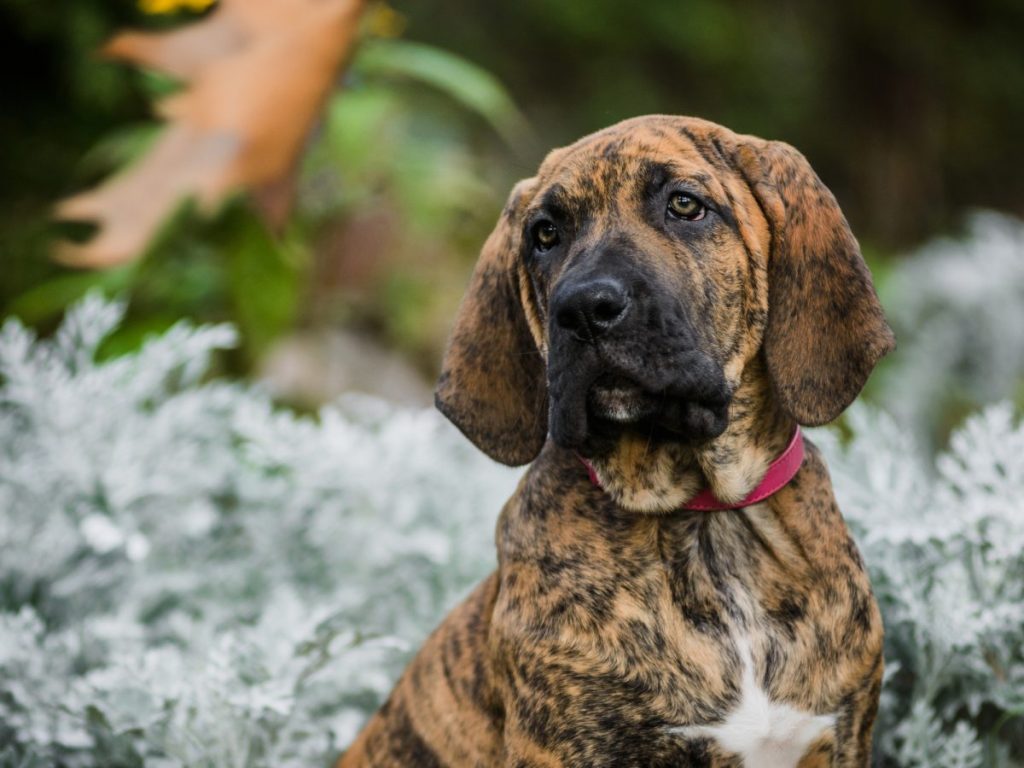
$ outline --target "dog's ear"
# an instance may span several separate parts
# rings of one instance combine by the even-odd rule
[[[879,359],[895,347],[894,336],[885,319],[866,263],[837,201],[798,151],[784,143],[741,136],[734,158],[767,218],[771,233],[771,248],[768,261],[768,317],[763,346],[768,371],[783,408],[801,425],[821,425],[834,419],[856,398]]]
[[[521,237],[521,215],[535,187],[534,179],[523,180],[515,186],[495,229],[486,242],[455,320],[435,394],[436,405],[476,446],[497,461],[514,467],[531,462],[541,450],[547,435],[547,388],[543,359],[529,325],[523,300],[528,294],[518,262]]]

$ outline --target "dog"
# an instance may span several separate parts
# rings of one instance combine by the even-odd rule
[[[498,568],[432,634],[383,705],[339,762],[339,767],[685,767],[803,768],[868,765],[883,670],[881,618],[860,556],[835,503],[825,462],[814,445],[802,443],[798,427],[834,420],[857,396],[878,360],[895,346],[868,271],[837,201],[797,150],[691,117],[649,116],[625,121],[548,154],[535,177],[518,182],[485,245],[455,322],[436,392],[437,407],[482,451],[508,466],[531,463],[497,525]],[[782,454],[794,465],[779,487],[755,496]],[[700,494],[711,503],[688,506]]]

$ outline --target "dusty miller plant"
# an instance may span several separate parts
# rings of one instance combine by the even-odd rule
[[[73,309],[53,340],[40,341],[13,319],[0,332],[0,768],[48,766],[325,766],[387,693],[408,658],[446,611],[494,565],[492,526],[517,477],[484,459],[433,412],[395,410],[371,399],[347,399],[309,419],[274,407],[260,387],[204,379],[212,353],[235,342],[231,328],[176,326],[131,355],[98,362],[97,347],[121,319],[123,307],[91,297]],[[1009,406],[996,406],[970,419],[936,463],[924,463],[907,432],[885,415],[865,408],[852,412],[853,439],[844,445],[830,431],[816,434],[829,456],[838,494],[865,555],[886,620],[888,669],[876,744],[884,765],[937,768],[1016,765],[1022,752],[1024,597],[1024,430]]]
[[[235,341],[230,328],[176,326],[132,355],[96,363],[96,348],[121,317],[122,307],[92,297],[72,311],[53,341],[39,342],[13,319],[0,330],[0,741],[0,765],[131,766],[303,766],[325,764],[393,684],[409,653],[474,580],[494,565],[492,523],[515,478],[479,456],[430,412],[393,411],[373,400],[348,400],[310,420],[276,409],[258,388],[202,379],[210,353]]]
[[[911,435],[887,414],[857,406],[849,415],[854,438],[844,447],[834,433],[818,430],[813,437],[825,448],[838,499],[868,565],[875,593],[883,611],[886,633],[886,680],[875,741],[885,765],[920,767],[1019,765],[1024,747],[1024,428],[1009,404],[1000,404],[975,415],[954,434],[948,451],[926,464]]]
[[[896,328],[900,348],[880,373],[885,408],[916,435],[923,449],[934,450],[954,420],[978,406],[1016,397],[1020,404],[1024,399],[1024,222],[1009,216],[983,211],[969,216],[964,236],[934,239],[900,262],[882,292],[888,315]]]

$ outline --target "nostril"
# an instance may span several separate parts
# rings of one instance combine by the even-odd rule
[[[619,318],[625,308],[625,304],[623,301],[607,298],[597,300],[592,309],[592,318],[594,322],[603,325],[609,325]]]
[[[561,328],[570,332],[584,341],[592,341],[621,322],[628,312],[630,302],[625,290],[618,282],[607,278],[570,283],[558,291],[552,302],[552,314],[554,322]]]

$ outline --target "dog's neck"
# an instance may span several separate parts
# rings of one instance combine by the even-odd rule
[[[592,461],[602,486],[621,507],[634,511],[649,513],[669,512],[677,509],[704,488],[709,487],[717,498],[728,503],[741,501],[760,483],[773,460],[783,452],[792,437],[795,424],[780,408],[772,395],[771,386],[760,359],[756,359],[745,367],[730,406],[729,425],[720,437],[696,448],[680,443],[662,443],[654,446],[641,434],[626,434],[611,455]]]

